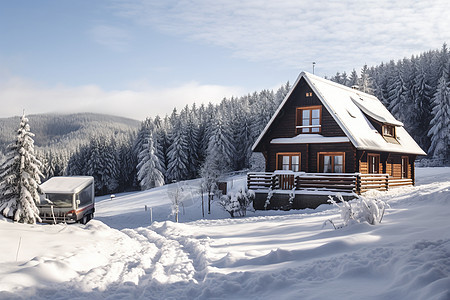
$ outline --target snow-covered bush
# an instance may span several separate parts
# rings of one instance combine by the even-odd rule
[[[241,189],[236,192],[230,192],[226,195],[223,195],[220,199],[219,204],[223,209],[229,213],[231,217],[240,216],[245,216],[247,209],[255,198],[255,193],[251,190],[244,191]]]
[[[171,213],[175,218],[175,222],[178,222],[179,216],[180,205],[183,206],[183,201],[191,196],[192,197],[191,193],[187,191],[187,186],[185,183],[177,182],[173,184],[167,186],[167,192],[168,196],[171,201]]]
[[[273,192],[274,192],[272,188],[273,187],[269,187],[269,189],[267,197],[264,205],[264,207],[265,211],[270,204],[271,199],[273,196]]]
[[[289,194],[289,205],[292,207],[294,199],[295,199],[295,187],[294,187]]]
[[[389,207],[388,204],[383,201],[376,199],[367,199],[359,195],[356,199],[350,202],[344,201],[342,195],[338,193],[336,196],[339,202],[335,201],[332,196],[329,196],[328,202],[338,207],[340,211],[341,217],[343,222],[342,225],[336,227],[332,221],[328,220],[335,228],[339,228],[344,227],[350,225],[354,223],[359,223],[366,222],[372,225],[375,225],[381,222],[386,208]]]
[[[212,213],[211,212],[211,204],[218,186],[218,182],[221,172],[217,164],[217,160],[212,158],[206,161],[202,167],[200,172],[202,179],[202,191],[206,192],[208,196],[208,214]]]

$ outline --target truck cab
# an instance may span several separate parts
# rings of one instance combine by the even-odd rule
[[[94,216],[95,209],[94,186],[94,178],[90,176],[59,176],[50,178],[40,186],[44,193],[38,206],[42,222],[49,223],[62,223],[60,222],[71,223],[78,222],[84,224],[90,221]]]

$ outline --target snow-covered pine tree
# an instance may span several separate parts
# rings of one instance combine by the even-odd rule
[[[388,89],[389,90],[388,95],[389,109],[394,116],[401,121],[404,121],[406,118],[403,109],[407,102],[406,97],[406,88],[404,82],[403,68],[398,68],[396,72],[392,76],[389,80],[389,84]],[[398,65],[401,65],[400,61]]]
[[[441,51],[435,51],[433,52],[433,56],[431,60],[431,70],[433,70],[433,72],[430,79],[431,85],[433,87],[437,87],[442,76],[445,68],[450,59],[450,54],[446,43],[444,43],[441,49]]]
[[[188,154],[188,178],[195,178],[198,173],[198,152],[199,147],[198,136],[198,126],[196,121],[194,118],[194,111],[189,110],[187,105],[182,112],[180,117],[182,116],[183,125],[182,125],[185,129],[187,148]],[[195,109],[195,106],[192,107]]]
[[[207,152],[207,157],[206,162],[211,161],[211,159],[217,160],[217,165],[222,173],[228,172],[235,169],[234,161],[236,156],[236,147],[234,142],[233,137],[232,129],[228,121],[224,117],[219,115],[217,119],[215,124],[213,124]]]
[[[432,107],[433,105],[432,114],[433,118],[431,121],[431,128],[428,134],[431,138],[431,145],[428,153],[433,154],[433,158],[437,159],[445,164],[450,164],[450,63],[448,63],[447,67],[444,71],[439,83],[435,94],[432,101]]]
[[[90,158],[90,146],[88,145],[84,145],[79,148],[70,158],[68,162],[67,169],[65,174],[70,176],[83,175],[88,175],[87,165],[88,161]]]
[[[364,92],[369,94],[373,94],[373,83],[372,78],[371,78],[369,73],[369,69],[366,64],[365,64],[361,70],[361,76],[359,79],[359,89]]]
[[[139,163],[137,167],[138,171],[138,178],[142,190],[146,190],[154,187],[158,187],[164,185],[164,177],[161,171],[161,167],[159,159],[155,152],[157,147],[156,142],[153,138],[153,134],[151,133],[142,151],[139,155]]]
[[[93,176],[95,181],[95,190],[98,195],[103,195],[109,192],[115,192],[118,187],[116,162],[117,162],[114,143],[112,142],[108,142],[103,136],[92,138],[89,148],[90,154],[87,164],[87,169],[85,175]]]
[[[372,84],[373,82],[373,94],[385,105],[387,105],[388,101],[387,100],[387,78],[389,77],[384,75],[388,72],[388,65],[383,63],[377,67],[372,67],[370,71],[372,79],[373,79]]]
[[[141,126],[137,134],[133,147],[133,152],[136,158],[137,158],[142,151],[144,147],[144,145],[147,141],[148,137],[155,127],[151,118],[146,118],[141,124]]]
[[[183,180],[188,178],[189,171],[188,168],[189,163],[188,160],[188,149],[185,132],[180,119],[177,115],[175,109],[171,117],[172,128],[171,139],[170,137],[171,143],[168,150],[168,164],[167,171],[166,175],[169,181],[169,182]]]
[[[30,127],[28,123],[28,119],[23,114],[17,134],[16,141],[7,146],[7,151],[6,161],[2,164],[0,174],[0,212],[6,217],[11,218],[15,221],[32,224],[36,224],[36,220],[40,221],[39,215],[39,211],[36,205],[40,200],[41,191],[39,186],[40,182],[40,177],[44,177],[40,171],[42,164],[36,157],[34,151],[34,143],[33,138],[34,134],[30,132]]]
[[[341,74],[340,78],[341,76],[341,84],[346,85],[344,86],[348,86],[349,82],[349,79],[347,74],[345,71]]]
[[[259,117],[260,123],[259,127],[261,132],[262,131],[269,121],[276,110],[278,106],[275,102],[275,97],[273,91],[266,90],[262,90],[259,94],[259,102],[258,100],[261,115]]]
[[[432,117],[431,110],[431,87],[428,82],[428,76],[423,65],[417,59],[414,64],[415,71],[415,75],[412,95],[413,95],[414,110],[411,117],[414,123],[416,124],[415,129],[412,133],[413,137],[419,144],[423,149],[428,149],[430,145],[430,139],[427,134],[428,132]]]
[[[340,84],[342,84],[341,77],[341,76],[340,72],[336,72],[336,74],[330,78],[330,80]]]
[[[48,157],[47,153],[46,153],[42,151],[35,151],[35,155],[37,159],[41,162],[42,166],[41,168],[41,172],[43,175],[43,177],[41,179],[44,181],[50,177],[49,174],[49,166]]]
[[[349,78],[348,83],[350,87],[355,86],[359,86],[359,78],[357,73],[355,69],[353,69],[351,73]]]
[[[5,155],[1,152],[0,153],[0,166],[4,164],[2,163],[4,163],[6,159]]]
[[[197,173],[200,174],[200,167],[203,163],[205,159],[206,155],[207,144],[205,140],[206,130],[207,130],[206,121],[207,116],[206,115],[205,111],[205,107],[202,103],[198,109],[197,109],[195,117],[197,120],[198,127],[197,134],[197,150],[198,162]]]
[[[167,172],[168,158],[167,153],[168,155],[169,142],[167,130],[169,126],[169,122],[167,117],[167,115],[163,122],[159,116],[156,116],[154,121],[155,127],[154,131],[153,138],[156,142],[156,154],[159,159],[161,167],[161,171],[166,181],[167,178],[166,173]]]
[[[237,141],[236,149],[238,161],[237,159],[238,166],[237,164],[237,169],[250,168],[250,158],[252,153],[251,148],[255,139],[255,137],[252,132],[251,127],[250,115],[247,109],[242,108],[236,117],[237,122],[234,123],[238,125],[236,143]]]
[[[290,90],[290,84],[288,80],[285,85],[283,85],[279,88],[275,94],[275,102],[276,106],[275,110],[284,99],[287,94]],[[247,106],[249,105],[248,101],[245,101]],[[242,98],[241,101],[242,103]]]
[[[202,110],[202,106],[200,109],[200,113],[202,114],[200,126],[201,135],[199,137],[200,146],[199,153],[199,160],[203,162],[206,160],[208,149],[209,141],[212,134],[213,125],[215,121],[214,117],[218,114],[218,109],[210,102],[207,107]]]
[[[89,157],[86,166],[85,175],[93,176],[95,184],[95,194],[101,194],[104,186],[103,180],[102,182],[103,167],[101,159],[102,151],[100,146],[101,142],[99,137],[92,137],[89,147]]]
[[[104,184],[105,188],[105,193],[113,193],[118,191],[119,186],[118,182],[119,172],[117,162],[118,160],[117,153],[118,155],[117,146],[116,140],[112,139],[105,142],[102,146],[103,149],[101,159],[102,159],[102,163],[104,167],[103,169],[102,180]]]
[[[137,161],[133,153],[132,144],[131,140],[123,141],[118,150],[117,153],[119,164],[118,175],[119,189],[122,191],[128,188],[135,188],[135,177],[137,176],[136,171]]]

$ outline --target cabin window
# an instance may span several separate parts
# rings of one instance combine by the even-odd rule
[[[312,92],[306,92],[306,97],[312,97]]]
[[[277,153],[277,170],[290,170],[296,172],[300,171],[300,162],[301,154],[299,153]]]
[[[368,170],[369,174],[376,174],[380,173],[379,164],[380,166],[380,155],[378,154],[369,154],[367,155],[368,159]]]
[[[404,178],[408,178],[408,172],[409,158],[406,156],[402,156],[401,163],[401,172],[402,170],[401,177]]]
[[[297,133],[321,133],[321,114],[322,106],[310,106],[308,107],[298,107],[296,117],[296,125]]]
[[[345,163],[345,153],[341,152],[322,152],[318,154],[318,172],[325,173],[344,173],[345,171],[345,167],[344,169]]]
[[[383,136],[390,137],[394,137],[395,139],[395,127],[391,125],[384,125],[383,124],[382,129]]]

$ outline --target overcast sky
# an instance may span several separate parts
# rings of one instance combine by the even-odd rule
[[[124,116],[140,120],[148,116],[169,114],[175,106],[179,108],[194,103],[219,102],[223,97],[239,96],[259,90],[276,88],[287,81],[293,82],[301,71],[312,71],[312,61],[316,62],[315,73],[320,76],[332,76],[337,72],[359,70],[366,62],[369,66],[438,48],[450,40],[450,0],[425,1],[391,0],[360,1],[288,0],[283,1],[207,0],[164,1],[138,0],[66,0],[16,0],[0,2],[0,117],[20,115],[24,109],[27,114],[55,112],[96,112]]]

